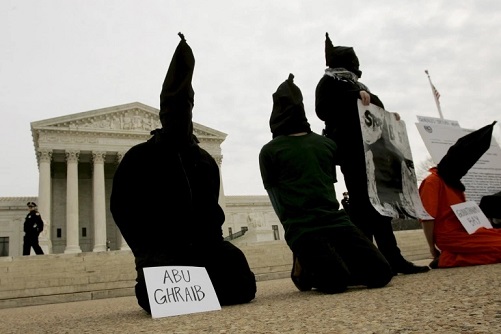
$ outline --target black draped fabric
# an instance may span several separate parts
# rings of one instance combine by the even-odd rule
[[[490,195],[484,196],[482,197],[479,205],[482,210],[487,217],[492,218],[501,219],[501,190],[500,192]]]
[[[220,183],[218,166],[210,154],[195,144],[182,151],[175,150],[169,143],[161,140],[162,133],[158,133],[147,142],[133,147],[124,156],[115,174],[111,202],[111,209],[114,219],[135,255],[147,258],[149,254],[163,254],[171,256],[183,251],[183,248],[192,243],[209,243],[223,240],[221,227],[225,218],[218,201]]]
[[[161,140],[162,132],[157,132],[154,137],[147,142],[134,146],[125,154],[114,176],[110,207],[114,220],[131,249],[136,259],[137,280],[136,293],[139,305],[150,312],[142,267],[177,265],[206,267],[221,305],[227,305],[248,302],[254,298],[256,290],[255,278],[242,251],[223,240],[221,227],[224,222],[224,213],[218,203],[220,182],[218,165],[209,153],[199,147],[196,143],[182,151],[177,151],[167,142]]]

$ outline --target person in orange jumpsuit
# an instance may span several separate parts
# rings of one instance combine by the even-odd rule
[[[429,265],[433,268],[442,268],[501,263],[501,229],[489,229],[481,227],[472,234],[468,233],[454,213],[451,206],[466,201],[465,188],[460,180],[487,150],[490,145],[494,122],[459,139],[448,151],[437,166],[430,169],[431,174],[426,177],[420,185],[419,192],[425,210],[436,219],[430,220],[421,220],[425,236],[429,245],[431,253],[435,260]]]

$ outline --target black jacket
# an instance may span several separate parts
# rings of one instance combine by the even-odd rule
[[[365,153],[360,123],[357,101],[360,97],[361,87],[355,83],[347,80],[342,80],[324,75],[319,82],[316,89],[315,110],[318,117],[325,122],[325,129],[327,137],[333,139],[338,146],[338,153],[340,156],[340,165],[350,164],[351,165],[361,166],[365,169]],[[371,103],[384,109],[384,105],[376,95],[369,92],[371,99]]]
[[[44,224],[40,214],[38,211],[30,211],[27,215],[24,222],[24,231],[26,235],[33,236],[38,236],[43,230]]]

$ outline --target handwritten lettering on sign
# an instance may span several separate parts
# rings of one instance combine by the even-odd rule
[[[144,272],[152,316],[154,318],[209,311],[217,310],[221,309],[218,299],[210,279],[205,268],[201,267],[175,266],[166,266],[162,267],[154,267],[144,268]]]
[[[469,234],[474,233],[478,228],[483,227],[488,228],[492,228],[492,226],[488,219],[477,204],[473,201],[469,201],[450,206],[459,220]]]
[[[157,288],[154,295],[156,304],[172,303],[183,302],[200,301],[205,298],[205,293],[200,285],[195,284],[195,285],[184,286],[184,289],[177,284],[182,283],[191,284],[191,275],[189,270],[181,270],[173,269],[171,270],[165,270],[163,283],[166,288]]]

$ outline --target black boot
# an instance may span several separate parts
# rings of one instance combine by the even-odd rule
[[[429,267],[432,269],[436,269],[440,268],[438,266],[439,260],[439,256],[436,257],[430,262]]]
[[[418,266],[411,262],[406,260],[396,265],[392,265],[392,269],[395,276],[399,274],[399,273],[404,274],[411,274],[424,273],[429,271],[431,267],[427,266]]]

